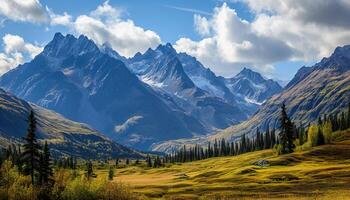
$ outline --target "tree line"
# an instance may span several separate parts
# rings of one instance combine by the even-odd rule
[[[279,122],[279,129],[277,134],[274,127],[271,131],[268,125],[266,131],[262,132],[257,128],[253,139],[251,139],[244,134],[241,136],[239,141],[235,141],[229,142],[224,139],[218,140],[215,139],[213,143],[210,142],[204,147],[200,145],[195,145],[190,147],[184,146],[176,152],[168,154],[163,158],[163,163],[174,163],[178,162],[180,163],[196,161],[214,157],[229,156],[234,156],[249,152],[267,149],[274,149],[277,154],[286,154],[294,152],[296,145],[303,145],[307,143],[311,146],[316,146],[326,144],[331,142],[331,133],[340,130],[344,130],[350,128],[350,104],[349,102],[347,112],[343,112],[330,115],[323,115],[323,117],[319,117],[317,124],[308,124],[306,127],[300,123],[298,126],[291,120],[287,114],[284,102],[281,107]],[[148,161],[148,163],[152,163],[152,161]]]

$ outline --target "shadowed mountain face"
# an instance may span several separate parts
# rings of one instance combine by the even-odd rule
[[[257,128],[264,130],[269,126],[278,128],[278,118],[280,114],[280,107],[283,102],[286,103],[287,111],[296,124],[301,123],[305,125],[316,120],[319,115],[336,113],[346,108],[349,101],[350,91],[350,45],[342,47],[338,47],[329,58],[325,58],[320,62],[311,67],[302,67],[293,79],[280,94],[275,95],[264,103],[257,113],[250,119],[239,124],[228,128],[216,134],[206,137],[200,137],[195,139],[171,141],[154,146],[154,150],[167,151],[179,147],[185,144],[198,143],[204,144],[209,140],[214,140],[220,138],[225,138],[229,141],[237,140],[243,133],[253,137]]]
[[[108,49],[102,51],[90,40],[84,36],[77,38],[71,35],[64,36],[57,32],[54,38],[34,60],[18,67],[2,76],[0,80],[0,85],[5,89],[28,101],[60,113],[72,120],[86,123],[122,143],[141,149],[145,149],[154,142],[185,137],[190,137],[195,133],[205,133],[205,129],[197,122],[192,117],[178,111],[174,111],[164,102],[162,98],[127,69],[124,63],[107,53]]]
[[[30,104],[0,89],[0,146],[6,148],[10,144],[22,143],[22,138],[25,136],[28,124],[27,119],[30,111],[34,110],[37,121],[37,134],[39,141],[47,141],[55,156],[56,155],[71,155],[79,157],[88,158],[128,157],[138,157],[143,156],[137,152],[122,146],[114,142],[108,138],[84,124],[71,121],[52,111],[43,108],[33,104]]]

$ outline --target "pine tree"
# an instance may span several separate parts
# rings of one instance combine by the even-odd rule
[[[271,141],[270,146],[271,144],[270,148],[271,148],[275,147],[273,146],[276,145],[277,141],[276,140],[275,128],[273,128],[270,135],[271,139]]]
[[[117,168],[119,164],[119,158],[116,158],[115,165]]]
[[[148,154],[147,159],[147,165],[148,167],[152,167],[152,161],[150,156]]]
[[[43,152],[40,157],[40,169],[39,173],[41,181],[40,180],[41,184],[50,185],[52,185],[53,181],[54,180],[50,178],[53,176],[53,171],[51,166],[51,162],[50,153],[47,142],[45,140],[45,146],[44,144]]]
[[[347,128],[350,128],[350,101],[348,104],[347,120]]]
[[[317,140],[317,145],[324,145],[325,143],[325,141],[323,133],[319,125],[318,129]]]
[[[266,132],[264,136],[265,136],[264,139],[264,149],[266,149],[270,148],[271,144],[269,143],[271,142],[270,137],[271,139],[270,133],[269,124],[267,124]]]
[[[340,124],[340,128],[341,130],[345,130],[347,127],[347,120],[345,119],[345,115],[343,111],[341,114]]]
[[[283,103],[281,108],[280,127],[280,132],[279,137],[281,148],[280,154],[285,154],[290,153],[294,151],[295,146],[293,143],[293,125],[286,112],[285,104]]]
[[[241,146],[240,153],[243,153],[247,151],[247,146],[245,134],[244,133],[241,137]]]
[[[86,166],[86,176],[89,181],[92,176],[93,178],[94,173],[93,172],[93,165],[91,161],[87,161]]]
[[[113,180],[114,174],[114,169],[111,165],[109,168],[108,178],[109,180]]]
[[[25,138],[25,143],[23,147],[23,152],[21,157],[22,159],[21,160],[24,166],[23,173],[26,175],[30,175],[32,184],[36,183],[34,181],[35,173],[39,171],[40,162],[40,146],[37,142],[36,137],[36,121],[33,110],[32,112],[31,110],[29,117],[28,118],[28,125],[27,134]]]

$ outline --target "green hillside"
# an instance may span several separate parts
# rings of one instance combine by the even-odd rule
[[[146,199],[234,199],[238,198],[249,199],[255,198],[260,199],[282,198],[293,199],[349,199],[350,193],[350,130],[333,133],[334,139],[332,144],[299,150],[291,154],[281,156],[277,156],[272,150],[266,150],[243,154],[238,156],[213,158],[189,163],[169,165],[164,168],[151,169],[140,167],[131,167],[118,169],[114,180],[127,183],[134,188],[134,192],[144,195]],[[260,160],[265,160],[269,162],[269,166],[261,167],[253,164]]]
[[[0,90],[0,148],[7,148],[9,144],[16,144],[24,142],[21,139],[25,136],[28,125],[27,118],[31,109],[35,112],[37,121],[37,131],[39,142],[47,141],[52,151],[55,156],[70,155],[85,158],[97,158],[101,159],[111,157],[143,157],[140,153],[119,144],[113,141],[97,131],[84,124],[72,121],[57,113],[27,102],[1,89]]]

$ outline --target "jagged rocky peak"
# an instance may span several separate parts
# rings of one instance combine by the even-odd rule
[[[165,45],[160,44],[156,49],[156,51],[159,51],[163,53],[163,54],[174,55],[176,54],[176,51],[170,43],[166,43]]]
[[[263,78],[261,74],[252,70],[248,68],[244,67],[241,72],[237,74],[234,78],[240,78],[244,77],[249,79],[257,83],[258,83],[262,82],[266,80],[267,79]]]
[[[99,51],[99,49],[95,43],[87,37],[83,35],[81,35],[77,38],[70,34],[66,34],[68,35],[64,36],[60,33],[56,33],[53,39],[50,43],[46,45],[44,49],[43,54],[54,57],[60,57],[65,56],[71,54],[79,54],[92,52],[93,53]]]
[[[315,65],[314,69],[334,68],[335,68],[341,72],[343,72],[349,70],[350,70],[350,45],[346,45],[342,47],[337,47],[331,56],[327,58],[323,58],[320,62]]]

